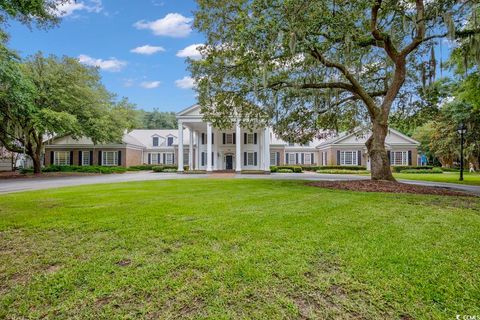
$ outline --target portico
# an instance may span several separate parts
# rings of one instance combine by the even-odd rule
[[[260,128],[253,130],[242,129],[238,121],[233,128],[222,130],[213,127],[211,123],[203,121],[203,118],[200,113],[200,106],[196,105],[177,114],[178,124],[178,171],[183,173],[184,167],[184,155],[188,155],[188,164],[190,170],[204,170],[208,172],[222,170],[230,170],[238,172],[245,170],[257,170],[266,172],[270,172],[270,132],[268,128]],[[184,136],[187,132],[190,142],[186,151],[184,145]]]

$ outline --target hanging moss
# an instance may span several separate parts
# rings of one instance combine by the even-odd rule
[[[295,55],[296,51],[297,42],[297,38],[295,32],[292,32],[290,35],[290,39],[289,44],[291,55]]]

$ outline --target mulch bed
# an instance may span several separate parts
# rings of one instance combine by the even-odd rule
[[[308,183],[308,185],[323,188],[342,190],[365,192],[374,192],[397,193],[420,194],[452,196],[465,196],[474,197],[474,194],[467,193],[439,187],[434,187],[415,185],[396,182],[386,181],[358,180],[360,181],[321,181]]]

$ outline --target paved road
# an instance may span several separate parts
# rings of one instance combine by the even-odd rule
[[[231,174],[187,174],[165,173],[137,172],[132,173],[105,175],[58,177],[26,178],[10,179],[0,180],[0,194],[56,188],[63,187],[93,184],[112,183],[135,181],[165,180],[178,179],[218,178],[260,179],[278,179],[301,180],[330,181],[363,180],[370,178],[366,176],[352,175],[337,175],[310,173],[274,174],[267,175]],[[476,194],[480,196],[480,186],[472,186],[456,184],[406,180],[399,180],[402,182],[411,184],[442,187]]]

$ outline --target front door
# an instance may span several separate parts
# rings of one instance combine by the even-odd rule
[[[233,156],[231,155],[227,155],[226,158],[226,170],[233,170]]]

